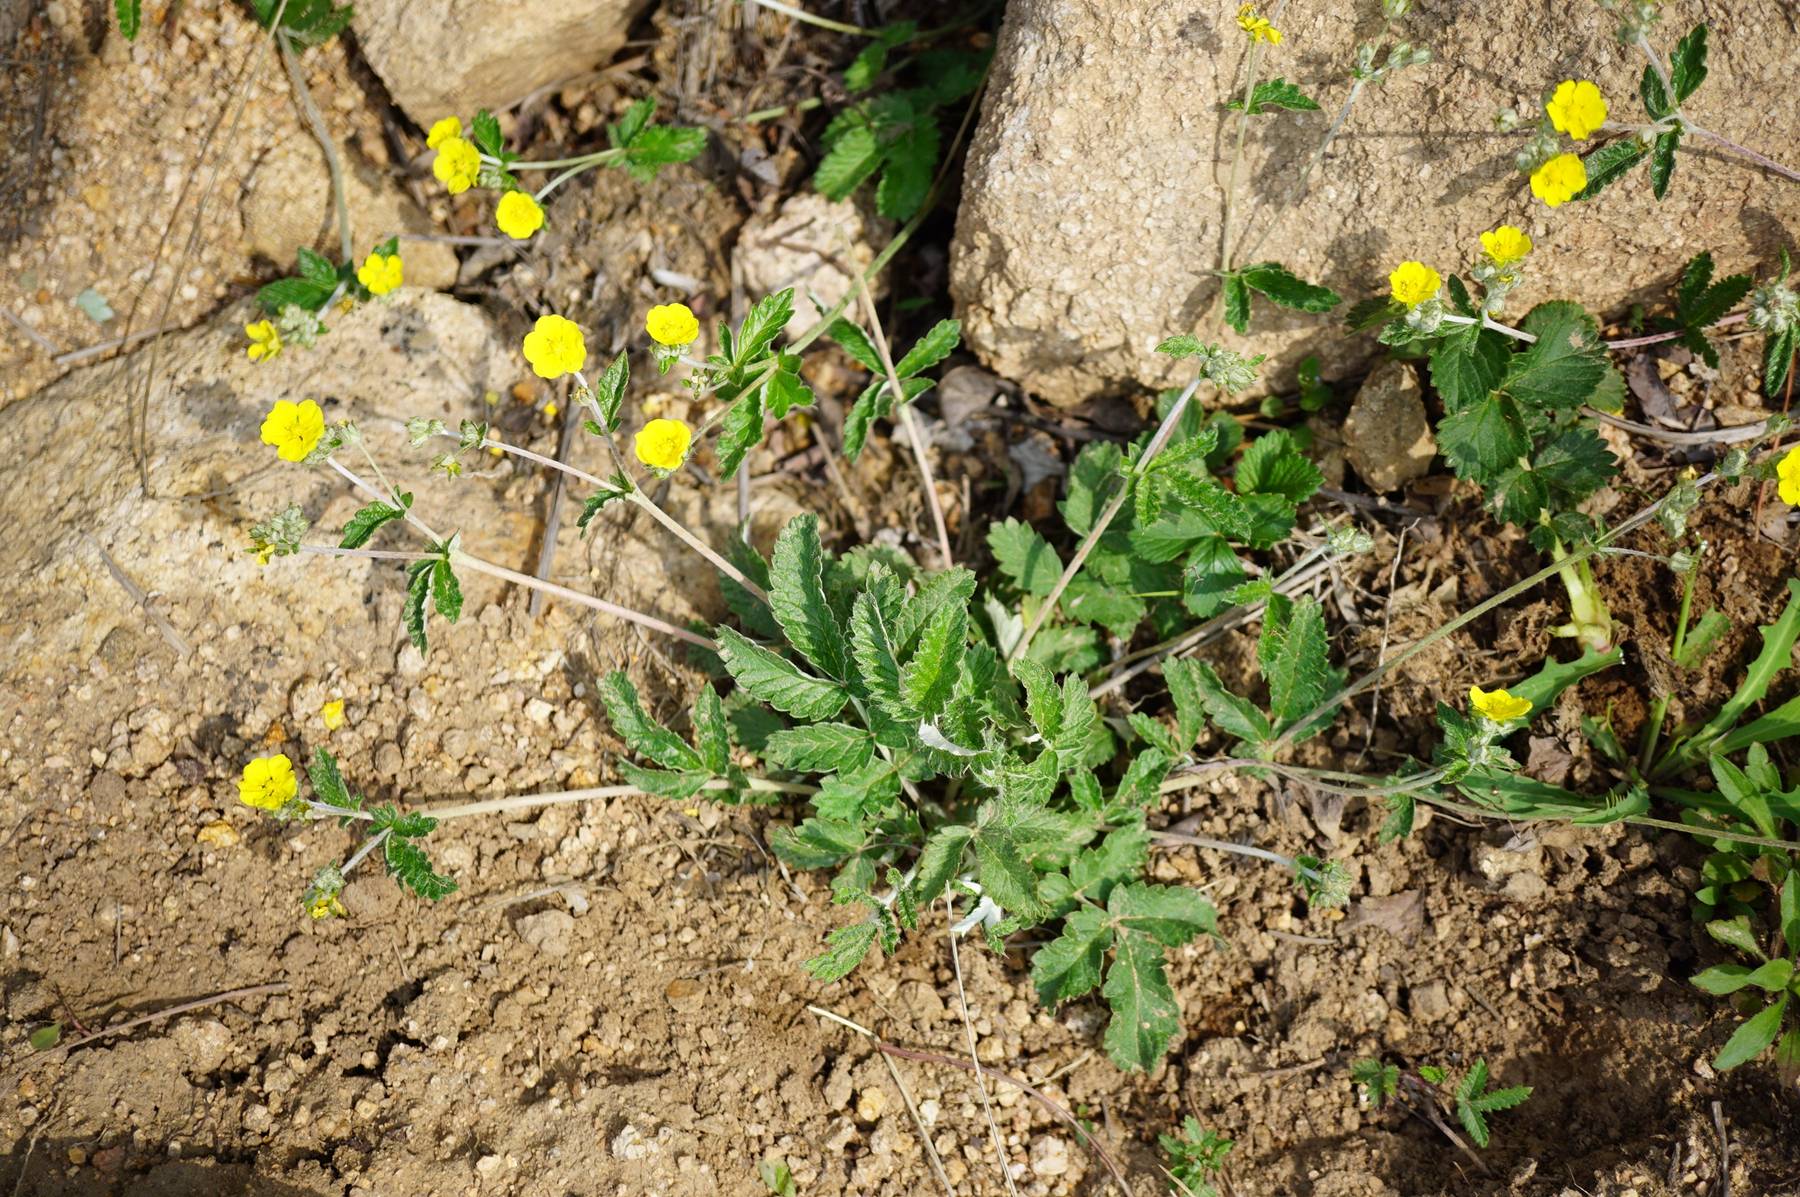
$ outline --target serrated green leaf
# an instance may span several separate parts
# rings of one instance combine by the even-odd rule
[[[839,316],[827,329],[827,337],[839,345],[855,360],[871,373],[882,374],[885,368],[882,364],[877,350],[868,334],[859,326]]]
[[[115,0],[114,8],[120,32],[128,41],[135,40],[141,28],[142,0]]]
[[[730,742],[728,726],[720,697],[710,684],[703,684],[696,699],[691,718],[694,729],[695,745],[701,756],[706,770],[714,777],[724,776],[730,768]]]
[[[1763,360],[1763,393],[1773,399],[1782,393],[1789,374],[1793,367],[1796,351],[1800,346],[1800,328],[1791,327],[1785,330],[1768,334],[1765,342]]]
[[[436,901],[456,891],[458,885],[453,879],[435,872],[426,854],[409,838],[390,834],[383,845],[384,860],[390,872],[404,886],[422,899]]]
[[[1039,597],[1049,596],[1065,568],[1055,549],[1032,527],[1013,517],[989,528],[988,543],[1000,570],[1013,580],[1020,590]]]
[[[1272,738],[1273,733],[1264,714],[1247,700],[1228,690],[1209,664],[1199,661],[1191,661],[1192,669],[1191,678],[1208,713],[1219,728],[1227,734],[1252,745],[1260,744]]]
[[[814,393],[795,373],[786,369],[779,369],[770,377],[765,387],[765,405],[769,418],[780,421],[794,408],[809,408],[815,405]]]
[[[1554,411],[1571,411],[1586,403],[1604,379],[1608,367],[1597,324],[1581,305],[1567,301],[1551,301],[1534,307],[1522,322],[1521,328],[1539,338],[1511,358],[1500,388],[1519,402]]]
[[[1286,430],[1273,430],[1248,443],[1239,461],[1235,476],[1239,493],[1246,495],[1266,494],[1279,496],[1297,506],[1313,496],[1324,480],[1316,466],[1304,455]]]
[[[681,771],[650,769],[639,766],[629,761],[620,761],[618,767],[627,782],[648,795],[679,801],[685,800],[700,792],[713,775],[705,770]]]
[[[967,641],[967,610],[961,604],[943,604],[930,619],[920,634],[918,647],[902,671],[901,692],[906,708],[923,720],[935,720],[949,699],[958,675],[958,669]]]
[[[977,580],[972,571],[962,567],[954,567],[930,575],[918,584],[917,591],[904,606],[900,615],[892,624],[896,646],[903,651],[910,647],[925,625],[941,607],[952,604],[966,608],[976,589]]]
[[[1587,179],[1585,187],[1573,199],[1580,201],[1593,199],[1607,187],[1620,178],[1645,157],[1648,151],[1636,137],[1624,137],[1609,143],[1589,153],[1582,159]]]
[[[1794,975],[1794,964],[1790,959],[1776,958],[1755,967],[1730,963],[1713,967],[1692,976],[1692,984],[1710,994],[1725,995],[1737,992],[1747,987],[1755,987],[1771,992],[1778,992],[1785,988]]]
[[[808,513],[789,520],[776,540],[770,571],[769,601],[772,610],[787,639],[811,664],[833,679],[843,680],[850,676],[850,655],[846,638],[827,600],[824,587],[825,554],[819,534],[818,516]]]
[[[417,561],[408,567],[407,578],[407,591],[403,606],[403,622],[409,638],[422,655],[428,653],[428,640],[426,632],[427,609],[432,585],[434,560]]]
[[[698,771],[707,768],[702,754],[673,732],[650,716],[643,708],[634,685],[623,671],[613,671],[600,680],[597,691],[615,732],[630,750],[667,769],[678,771]]]
[[[1302,93],[1297,85],[1287,82],[1282,76],[1258,82],[1252,90],[1248,111],[1250,115],[1259,115],[1271,109],[1284,109],[1296,111],[1319,111],[1319,105]],[[1245,105],[1241,95],[1227,103],[1226,108],[1232,111],[1244,111]]]
[[[477,146],[488,155],[497,157],[505,146],[499,122],[492,112],[484,108],[478,110],[472,121],[472,138]]]
[[[1251,309],[1250,288],[1240,273],[1231,273],[1224,276],[1222,282],[1225,320],[1230,327],[1241,335],[1248,332]]]
[[[1146,884],[1127,884],[1114,889],[1108,903],[1109,916],[1121,931],[1145,935],[1166,946],[1180,946],[1203,934],[1216,933],[1216,912],[1198,891],[1186,887]]]
[[[845,418],[843,441],[844,455],[853,462],[857,459],[875,420],[888,417],[894,407],[892,394],[884,377],[870,384],[854,404]],[[927,378],[902,379],[903,402],[910,402],[933,387],[934,382]]]
[[[1703,23],[1697,25],[1679,41],[1671,56],[1670,81],[1675,93],[1675,104],[1683,104],[1707,78],[1708,26]]]
[[[1295,604],[1277,595],[1270,599],[1258,648],[1259,665],[1270,690],[1270,710],[1275,719],[1283,723],[1298,719],[1326,697],[1330,680],[1327,636],[1322,609],[1316,599],[1308,597]]]
[[[929,194],[940,150],[940,136],[935,119],[923,117],[903,134],[885,144],[881,177],[876,190],[876,206],[879,215],[888,220],[908,221],[917,213]]]
[[[825,778],[812,800],[820,818],[834,822],[863,823],[901,793],[901,781],[893,765],[885,760],[875,759],[855,770]]]
[[[829,200],[844,201],[882,165],[885,155],[884,149],[874,130],[865,123],[852,123],[841,128],[835,137],[827,130],[827,151],[815,171],[813,181],[815,189]]]
[[[1342,297],[1328,287],[1306,282],[1277,262],[1262,262],[1240,268],[1238,273],[1246,285],[1279,305],[1292,309],[1313,313],[1327,312],[1342,302]]]
[[[349,793],[334,756],[324,748],[317,748],[308,768],[308,774],[315,800],[325,804],[351,810],[357,809],[358,804]]]
[[[783,713],[808,721],[829,719],[840,711],[849,697],[837,682],[812,676],[776,653],[751,641],[731,627],[721,626],[716,629],[720,657],[733,678],[752,695]]]
[[[310,311],[317,311],[322,308],[335,289],[335,284],[327,284],[300,278],[285,278],[268,284],[257,291],[257,302],[269,316],[279,316],[283,309],[291,305]]]
[[[751,449],[762,441],[764,433],[763,423],[762,388],[754,388],[738,396],[722,421],[716,448],[721,476],[728,478],[735,476]]]
[[[871,576],[865,589],[856,598],[852,607],[850,644],[862,686],[881,708],[898,720],[910,721],[915,717],[902,696],[900,655],[901,649],[893,633],[905,601],[898,581],[884,570]]]
[[[1670,129],[1657,137],[1651,149],[1649,170],[1654,198],[1660,200],[1665,197],[1676,168],[1676,151],[1680,143],[1681,133],[1676,129]]]
[[[781,730],[770,735],[762,754],[771,765],[800,772],[851,772],[868,763],[874,752],[874,742],[867,731],[842,723],[817,723],[809,725]]]
[[[447,559],[439,558],[433,562],[431,590],[435,608],[440,616],[453,623],[459,619],[463,601],[460,585],[451,565]]]
[[[1466,351],[1443,342],[1433,349],[1429,363],[1432,383],[1442,397],[1446,413],[1452,415],[1486,399],[1499,385],[1505,374],[1511,352],[1501,334],[1484,329]]]
[[[967,824],[946,824],[932,833],[921,852],[914,876],[916,899],[922,905],[936,900],[960,871],[965,849],[973,834],[973,828]]]
[[[1682,668],[1690,670],[1697,668],[1716,647],[1732,626],[1729,618],[1716,609],[1709,609],[1689,631],[1679,651],[1673,654],[1673,661]]]
[[[960,343],[960,321],[953,319],[946,319],[938,322],[919,339],[895,365],[895,374],[902,379],[913,377],[943,361]]]
[[[1164,970],[1164,946],[1145,934],[1118,935],[1102,992],[1113,1012],[1102,1042],[1115,1064],[1128,1071],[1148,1071],[1161,1057],[1180,1028],[1179,1009]],[[1118,887],[1115,896],[1130,887]]]
[[[1112,945],[1113,935],[1106,912],[1095,907],[1076,909],[1065,921],[1059,937],[1038,949],[1032,959],[1031,976],[1041,1003],[1050,1007],[1090,992],[1101,983],[1101,971],[1107,949]]]
[[[368,542],[376,530],[387,523],[404,518],[411,504],[412,496],[408,492],[398,495],[401,505],[396,506],[380,501],[373,501],[358,510],[345,525],[339,547],[345,549],[361,548]]]
[[[302,247],[295,252],[301,279],[334,289],[338,281],[338,269],[330,260],[308,248]]]
[[[1492,394],[1440,421],[1438,438],[1441,451],[1460,477],[1486,485],[1494,483],[1530,450],[1530,439],[1516,403],[1506,395]]]
[[[627,355],[621,352],[597,378],[593,388],[594,399],[598,407],[602,427],[609,432],[617,431],[620,424],[620,412],[629,381],[629,365]]]
[[[874,922],[862,922],[833,931],[827,938],[824,952],[807,960],[802,967],[820,983],[830,983],[845,977],[859,965],[877,938],[878,928]]]

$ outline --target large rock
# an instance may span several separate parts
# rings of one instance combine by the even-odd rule
[[[646,0],[357,0],[353,25],[363,52],[396,101],[418,124],[427,127],[442,116],[460,115],[466,124],[479,107],[500,108],[541,88],[601,67],[624,41],[630,24]]]
[[[1724,271],[1765,265],[1796,232],[1800,187],[1691,138],[1666,201],[1655,202],[1642,169],[1595,201],[1546,209],[1511,162],[1521,138],[1491,134],[1495,111],[1508,106],[1535,116],[1538,92],[1571,75],[1596,79],[1620,121],[1644,120],[1636,89],[1644,62],[1613,41],[1614,18],[1595,5],[1552,0],[1495,0],[1474,19],[1458,5],[1423,6],[1405,21],[1404,36],[1431,49],[1438,61],[1366,90],[1301,204],[1268,221],[1344,99],[1353,46],[1380,33],[1370,3],[1287,6],[1284,43],[1266,52],[1263,74],[1297,80],[1323,111],[1255,117],[1242,174],[1250,237],[1257,259],[1276,259],[1352,299],[1380,292],[1394,263],[1416,257],[1448,273],[1478,254],[1477,234],[1504,221],[1524,227],[1538,243],[1512,311],[1564,296],[1605,311],[1661,296],[1687,256],[1711,248]],[[1176,331],[1213,332],[1223,192],[1238,120],[1222,106],[1243,87],[1243,38],[1226,3],[1183,14],[1129,0],[1011,0],[967,171],[951,269],[967,342],[995,369],[1058,404],[1129,384],[1166,385],[1182,372],[1151,352],[1159,338]],[[1793,43],[1776,0],[1749,0],[1729,6],[1669,3],[1656,39],[1664,50],[1702,16],[1712,24],[1711,76],[1686,108],[1696,122],[1780,159],[1800,145],[1800,105],[1770,102],[1769,85],[1791,66]],[[1336,319],[1270,309],[1258,301],[1251,337],[1225,340],[1272,355],[1276,382],[1305,352],[1320,352],[1330,373],[1357,365],[1372,348],[1369,338],[1347,339]]]
[[[298,248],[315,249],[336,260],[341,252],[328,166],[316,139],[298,129],[269,148],[255,164],[244,183],[240,203],[247,248],[291,275]],[[358,263],[379,242],[395,234],[436,232],[428,216],[417,204],[375,171],[364,168],[353,153],[345,154],[347,204],[353,226],[354,258]],[[406,285],[446,290],[456,282],[459,261],[450,246],[438,241],[408,240],[402,246]]]

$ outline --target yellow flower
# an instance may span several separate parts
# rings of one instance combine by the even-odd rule
[[[543,210],[533,197],[524,191],[512,190],[503,195],[497,205],[495,213],[496,224],[509,237],[516,240],[527,240],[545,224]]]
[[[445,184],[450,194],[455,195],[467,190],[477,182],[480,168],[479,153],[473,144],[459,137],[447,137],[439,146],[433,169],[435,177]]]
[[[386,295],[400,286],[403,280],[403,263],[399,254],[387,255],[371,253],[357,272],[357,280],[375,296]]]
[[[558,315],[548,314],[538,318],[533,329],[523,340],[523,352],[537,376],[553,380],[582,369],[586,359],[584,335],[578,325]]]
[[[1491,231],[1482,233],[1479,238],[1484,251],[1490,262],[1497,267],[1504,267],[1523,259],[1531,252],[1533,245],[1531,238],[1521,230],[1511,225],[1502,225]]]
[[[1589,81],[1564,80],[1557,87],[1544,108],[1556,131],[1565,133],[1577,140],[1586,139],[1603,127],[1607,114],[1607,106],[1597,86]]]
[[[1269,20],[1257,15],[1254,3],[1245,3],[1240,5],[1236,19],[1240,28],[1254,40],[1278,46],[1283,41],[1283,34],[1271,24]]]
[[[1409,309],[1415,308],[1437,295],[1442,283],[1441,277],[1438,272],[1418,261],[1404,261],[1389,275],[1392,298]]]
[[[338,699],[324,703],[320,713],[322,722],[328,731],[334,731],[344,726],[346,721],[344,700]]]
[[[325,422],[322,410],[316,402],[310,399],[298,404],[285,400],[277,401],[261,426],[261,441],[276,447],[281,459],[293,462],[303,461],[319,442],[324,433]]]
[[[1563,153],[1550,159],[1537,168],[1531,176],[1530,184],[1532,193],[1554,209],[1581,192],[1588,185],[1584,162],[1574,153]]]
[[[547,419],[553,419],[558,413],[560,409],[556,403],[553,401],[546,404],[543,413]]]
[[[275,552],[277,546],[271,543],[254,550],[256,555],[259,566],[268,566]]]
[[[437,149],[445,142],[452,139],[461,139],[463,128],[459,118],[450,116],[439,120],[432,125],[428,133],[427,146],[432,149]]]
[[[239,796],[241,802],[252,807],[268,811],[279,810],[298,794],[298,783],[290,760],[284,753],[253,759],[244,767],[239,784]]]
[[[677,303],[653,307],[648,313],[646,319],[646,330],[657,343],[670,347],[684,346],[693,342],[699,334],[699,323],[693,312],[684,304]]]
[[[682,420],[661,418],[649,421],[637,434],[634,440],[634,451],[639,461],[657,471],[667,473],[680,467],[691,444],[692,432]]]
[[[282,344],[278,331],[271,321],[267,319],[245,325],[245,332],[252,343],[247,349],[249,359],[256,362],[272,359],[280,353]]]
[[[1532,709],[1533,703],[1528,699],[1512,696],[1504,687],[1486,692],[1476,686],[1470,686],[1470,702],[1475,711],[1487,719],[1497,723],[1504,723],[1526,716]]]
[[[1779,480],[1778,493],[1781,501],[1791,506],[1800,507],[1800,445],[1789,450],[1777,465],[1777,475]]]
[[[347,915],[348,911],[336,894],[320,893],[309,898],[306,902],[306,910],[312,919],[319,920],[334,916],[342,917]]]

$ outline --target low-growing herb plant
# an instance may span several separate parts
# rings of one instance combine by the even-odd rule
[[[1533,1093],[1531,1085],[1493,1089],[1486,1059],[1478,1059],[1459,1077],[1437,1065],[1422,1065],[1411,1071],[1373,1058],[1355,1061],[1349,1073],[1364,1102],[1377,1108],[1395,1102],[1421,1113],[1455,1142],[1456,1138],[1442,1120],[1442,1112],[1452,1112],[1478,1147],[1487,1148],[1491,1140],[1488,1115],[1521,1106]]]
[[[1234,1145],[1232,1140],[1202,1126],[1193,1116],[1185,1117],[1179,1135],[1164,1134],[1158,1135],[1158,1144],[1166,1159],[1165,1171],[1170,1181],[1171,1192],[1187,1197],[1219,1197],[1218,1189],[1212,1183],[1223,1171],[1226,1159]]]

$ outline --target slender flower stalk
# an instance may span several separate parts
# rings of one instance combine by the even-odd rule
[[[894,366],[890,348],[881,326],[878,313],[866,281],[859,278],[858,282],[862,305],[870,322],[872,338],[887,377],[886,386],[891,390],[898,420],[908,437],[921,478],[924,493],[933,521],[943,568],[949,569],[954,562],[941,503],[937,494],[927,448]]]

